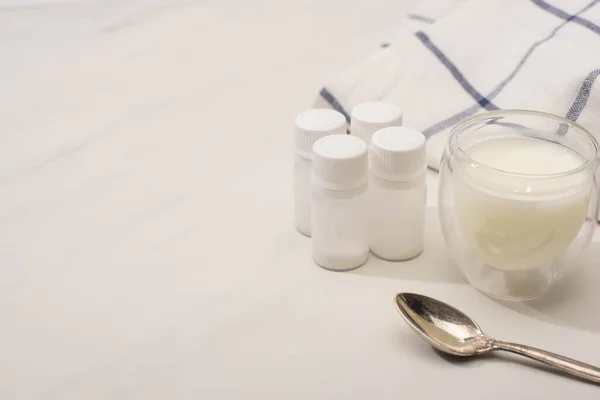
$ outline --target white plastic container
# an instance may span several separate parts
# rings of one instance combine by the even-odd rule
[[[373,134],[377,131],[383,128],[402,125],[402,114],[399,107],[391,103],[380,101],[372,101],[370,102],[364,102],[357,105],[352,109],[351,116],[351,125],[350,130],[352,135],[362,138],[368,144],[371,142]]]
[[[367,145],[362,139],[348,135],[331,135],[318,140],[313,147],[314,153],[312,176],[313,193],[312,200],[312,242],[313,258],[317,264],[327,269],[341,271],[354,269],[365,263],[369,256],[367,207],[368,171]]]
[[[372,252],[380,258],[393,261],[405,260],[415,257],[421,253],[424,247],[424,233],[426,198],[425,176],[426,172],[425,137],[420,131],[404,127],[389,127],[376,132],[373,136],[369,151],[370,172],[369,207],[369,244]]]
[[[342,114],[334,110],[328,109],[309,109],[298,114],[294,122],[295,150],[294,173],[295,207],[295,224],[298,231],[307,236],[311,236],[311,191],[312,149],[315,142],[319,139],[328,135],[337,134],[346,134],[346,119]]]

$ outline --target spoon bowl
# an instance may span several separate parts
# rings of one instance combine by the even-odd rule
[[[426,296],[410,293],[401,293],[396,296],[396,305],[398,310],[407,323],[424,339],[438,350],[457,356],[470,356],[482,353],[489,350],[491,345],[491,340],[486,337],[477,323],[460,311],[442,302]]]
[[[536,360],[565,373],[600,384],[600,369],[590,365],[553,353],[520,344],[504,342],[487,337],[475,321],[462,312],[447,304],[440,301],[423,295],[411,293],[398,293],[395,298],[395,304],[402,317],[418,334],[435,348],[441,351],[452,355],[465,357],[477,355],[492,351],[505,351],[524,356]]]

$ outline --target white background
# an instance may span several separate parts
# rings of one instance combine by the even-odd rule
[[[545,301],[532,304],[500,304],[481,295],[469,286],[447,259],[434,208],[429,213],[426,252],[414,261],[397,265],[372,258],[366,266],[349,273],[333,273],[316,267],[310,259],[310,241],[293,230],[291,124],[295,114],[312,103],[322,83],[371,52],[396,29],[413,1],[386,0],[207,1],[0,1],[0,399],[399,399],[409,395],[420,398],[503,399],[510,398],[595,399],[600,389],[499,356],[461,362],[438,355],[410,331],[394,310],[392,298],[399,291],[421,292],[448,301],[476,318],[486,331],[501,339],[525,342],[600,365],[599,273],[590,267]],[[435,204],[435,173],[428,177],[430,206]],[[595,243],[589,256],[598,260],[600,247]]]

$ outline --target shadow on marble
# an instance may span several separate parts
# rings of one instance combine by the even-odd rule
[[[493,363],[502,362],[500,363],[512,362],[531,367],[543,370],[553,371],[551,368],[532,360],[507,353],[499,352],[487,353],[479,356],[465,357],[456,356],[448,354],[436,349],[427,343],[407,327],[399,336],[399,340],[405,353],[410,353],[411,356],[416,357],[439,358],[443,362],[449,363],[461,368],[476,368],[481,367],[489,363]]]
[[[527,368],[540,371],[551,374],[560,379],[571,379],[595,386],[595,384],[580,378],[572,376],[552,368],[534,360],[505,352],[492,352],[477,356],[467,357],[454,356],[438,350],[432,347],[416,334],[406,325],[405,329],[395,333],[396,341],[401,348],[402,354],[417,358],[427,358],[434,362],[445,362],[459,368],[468,369],[478,368],[497,363],[505,364],[512,368],[522,368],[526,372]]]
[[[457,266],[453,264],[445,250],[424,249],[426,250],[416,259],[400,262],[393,262],[382,260],[371,254],[369,261],[362,267],[352,271],[354,274],[406,280],[413,280],[425,282],[454,283],[467,283]]]
[[[454,356],[438,350],[432,347],[411,331],[407,329],[399,337],[400,344],[404,353],[410,353],[411,357],[428,358],[437,358],[442,362],[446,362],[451,364],[456,367],[468,369],[484,367],[491,364],[498,363],[506,364],[515,368],[522,367],[542,371],[554,375],[559,378],[572,379],[594,385],[587,381],[567,374],[552,368],[541,363],[524,357],[504,352],[492,352],[477,356],[467,357]],[[517,364],[512,366],[509,364]]]
[[[390,278],[394,279],[413,280],[425,282],[456,283],[467,283],[460,270],[452,262],[441,231],[437,213],[437,208],[429,207],[426,212],[425,229],[425,248],[421,254],[411,260],[391,262],[383,260],[372,254],[366,264],[350,272],[355,274]]]
[[[493,363],[505,363],[510,362],[546,371],[557,372],[550,367],[543,364],[527,358],[503,352],[492,352],[477,356],[466,357],[454,356],[432,348],[433,352],[437,354],[440,358],[449,363],[459,367],[466,368],[480,367],[484,364]]]
[[[432,351],[439,357],[446,362],[450,363],[456,366],[463,368],[471,368],[480,367],[484,364],[489,362],[493,362],[498,361],[494,354],[486,354],[478,356],[469,357],[465,357],[455,356],[448,354],[436,349],[432,348]]]
[[[432,347],[428,344],[416,334],[414,332],[408,325],[404,324],[397,330],[399,331],[393,330],[394,341],[400,348],[403,355],[420,358],[428,356]]]
[[[426,282],[453,283],[467,283],[461,272],[451,259],[448,249],[442,235],[437,215],[437,208],[428,208],[425,229],[425,247],[423,252],[418,256],[410,260],[395,262],[385,261],[372,254],[366,264],[360,268],[352,271],[355,274],[406,280],[414,280]]]
[[[585,330],[593,332],[600,332],[600,242],[592,242],[581,267],[557,287],[541,299],[531,301],[523,303],[494,300],[500,304],[524,315],[557,325]]]
[[[432,349],[439,357],[447,362],[459,367],[466,368],[472,368],[484,366],[486,364],[494,363],[517,364],[515,367],[524,367],[541,371],[545,373],[551,374],[557,377],[567,379],[571,379],[592,385],[596,385],[586,380],[567,374],[536,361],[520,356],[504,352],[495,352],[473,357],[462,357],[450,355],[442,352],[436,349]]]

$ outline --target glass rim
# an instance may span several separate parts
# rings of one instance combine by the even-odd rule
[[[577,123],[556,115],[539,111],[520,109],[509,109],[505,110],[496,110],[478,114],[468,117],[460,121],[451,129],[447,144],[450,148],[450,154],[454,153],[463,161],[467,162],[476,168],[480,168],[491,172],[518,178],[537,179],[558,178],[570,176],[589,169],[600,160],[600,144],[596,138],[585,128]],[[494,116],[500,116],[502,115],[523,115],[550,119],[577,129],[584,133],[594,150],[595,156],[586,158],[580,166],[569,170],[555,173],[539,174],[530,174],[508,171],[492,167],[483,163],[476,161],[465,152],[458,143],[458,136],[465,131],[476,122]]]

